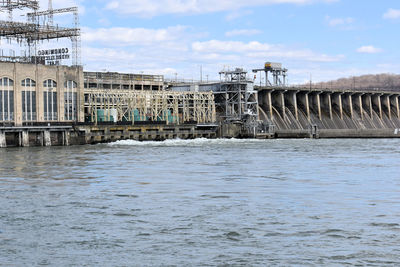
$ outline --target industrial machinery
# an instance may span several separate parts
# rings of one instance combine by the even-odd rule
[[[266,62],[263,69],[254,69],[252,73],[265,72],[266,78],[266,86],[275,87],[286,87],[287,85],[287,75],[288,69],[284,68],[283,68],[281,63],[267,62]],[[272,77],[272,82],[269,78],[269,73],[271,73]]]

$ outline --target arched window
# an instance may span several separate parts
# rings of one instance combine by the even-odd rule
[[[21,100],[22,106],[22,117],[23,121],[36,121],[37,117],[36,112],[36,90],[35,92],[36,83],[35,81],[29,78],[25,79],[21,81],[21,87],[25,87],[22,91],[22,102]]]
[[[66,120],[73,121],[77,120],[77,102],[78,104],[77,97],[78,97],[77,90],[77,84],[75,81],[69,80],[64,82],[64,89],[64,119]]]
[[[57,83],[53,80],[49,79],[47,80],[46,80],[43,82],[43,86],[46,88],[55,88],[57,87]]]
[[[67,88],[70,89],[76,89],[77,87],[77,83],[74,81],[73,81],[69,80],[71,81],[66,81],[64,84],[64,86],[67,90]]]
[[[0,86],[5,87],[10,87],[14,86],[14,81],[12,79],[5,77],[3,78],[1,78],[0,81]]]
[[[21,86],[26,87],[34,87],[36,86],[36,82],[33,80],[29,78],[27,78],[21,81]]]
[[[14,119],[14,89],[13,91],[14,82],[12,79],[5,77],[0,79],[0,121],[13,121]]]
[[[45,89],[43,92],[44,121],[53,121],[57,120],[58,115],[57,106],[58,108],[57,101],[57,89],[56,91],[57,84],[54,80],[48,79],[43,82],[43,85]]]

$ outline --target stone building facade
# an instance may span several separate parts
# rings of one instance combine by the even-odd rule
[[[84,86],[83,71],[82,67],[54,66],[50,66],[31,64],[0,62],[0,124],[17,126],[32,125],[36,123],[73,122],[84,122]]]

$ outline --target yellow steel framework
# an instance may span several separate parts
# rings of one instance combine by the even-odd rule
[[[131,121],[134,125],[135,119],[134,113],[138,114],[140,118],[145,118],[151,121],[163,120],[167,123],[180,124],[187,122],[208,123],[212,123],[216,121],[216,117],[214,96],[212,92],[183,92],[161,91],[134,91],[112,90],[89,90],[85,92],[85,108],[92,121],[98,123],[97,110],[117,110],[117,121]]]

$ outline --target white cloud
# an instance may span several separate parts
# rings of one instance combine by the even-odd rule
[[[198,53],[217,54],[237,54],[244,58],[276,58],[280,59],[284,58],[302,60],[316,62],[336,62],[342,60],[343,56],[340,55],[336,56],[330,56],[323,54],[319,54],[307,49],[292,49],[288,47],[279,45],[273,45],[254,41],[248,43],[237,41],[227,41],[212,40],[204,42],[193,42],[192,47],[193,51]]]
[[[158,29],[136,28],[106,28],[96,29],[86,28],[83,35],[84,47],[82,51],[82,61],[86,63],[85,70],[108,70],[126,72],[143,72],[155,74],[164,74],[168,77],[174,77],[174,73],[178,73],[179,78],[197,79],[199,66],[203,66],[204,75],[209,75],[210,79],[217,78],[219,71],[226,65],[233,67],[243,67],[249,70],[261,66],[265,60],[269,60],[285,62],[299,62],[303,66],[310,64],[320,64],[341,61],[344,56],[336,55],[331,56],[301,48],[293,48],[282,45],[263,43],[255,41],[251,42],[229,41],[214,40],[202,41],[205,37],[191,32],[192,28],[184,26],[177,26]]]
[[[225,33],[225,36],[229,37],[240,36],[250,36],[257,35],[261,33],[261,31],[256,29],[238,29],[240,30],[235,30],[229,31]]]
[[[371,45],[367,46],[363,46],[357,49],[358,54],[359,53],[363,53],[372,54],[383,52],[383,50],[379,48],[377,48]]]
[[[238,10],[242,8],[278,4],[307,4],[320,2],[329,3],[339,1],[337,0],[250,0],[246,1],[238,0],[220,0],[216,1],[212,0],[114,0],[106,5],[106,9],[113,10],[122,14],[130,14],[145,17],[150,17],[165,14],[197,14]]]
[[[253,14],[253,11],[251,10],[246,10],[240,9],[242,10],[234,10],[230,12],[225,16],[225,20],[230,21],[232,21],[240,18],[243,17]]]
[[[354,22],[354,18],[349,17],[345,18],[332,18],[329,16],[327,16],[326,19],[329,25],[329,26],[333,27],[338,26],[344,26],[352,24]]]
[[[105,44],[110,44],[114,46],[141,45],[141,46],[154,44],[155,43],[167,42],[175,40],[183,36],[186,27],[182,26],[175,26],[162,29],[131,28],[116,27],[114,28],[100,28],[96,29],[86,28],[83,29],[83,33],[82,40],[85,42],[95,42]]]
[[[396,9],[390,8],[383,16],[384,19],[399,19],[400,17],[400,9]]]

